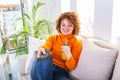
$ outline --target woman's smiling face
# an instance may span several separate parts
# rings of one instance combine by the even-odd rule
[[[64,19],[61,21],[60,30],[63,35],[65,35],[72,34],[74,27],[74,26],[69,20],[65,18],[66,19]]]

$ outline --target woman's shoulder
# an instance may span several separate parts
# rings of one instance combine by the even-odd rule
[[[76,43],[77,44],[82,44],[82,40],[79,38],[77,37],[79,36],[74,36],[74,40]]]

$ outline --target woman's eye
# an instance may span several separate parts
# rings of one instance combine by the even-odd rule
[[[61,26],[72,27],[72,25],[69,25],[61,24]]]
[[[68,27],[71,27],[71,25],[68,25]]]
[[[68,27],[72,27],[72,25],[68,25]]]
[[[63,23],[61,26],[65,26]]]

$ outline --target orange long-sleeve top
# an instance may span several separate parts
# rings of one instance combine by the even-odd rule
[[[56,34],[58,35],[52,35],[46,40],[45,44],[40,47],[44,47],[46,49],[50,49],[50,55],[52,56],[53,64],[57,65],[62,68],[66,70],[66,71],[70,71],[74,69],[75,69],[75,68],[77,65],[79,59],[80,53],[81,55],[82,46],[82,42],[75,37],[74,35],[70,34],[66,36],[65,36],[61,34]],[[61,59],[62,53],[62,46],[63,46],[65,42],[65,38],[67,38],[68,42],[68,46],[70,46],[70,49],[72,56],[69,60],[64,61]]]

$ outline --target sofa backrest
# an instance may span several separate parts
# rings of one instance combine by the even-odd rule
[[[90,38],[91,39],[87,39],[93,42],[95,44],[104,48],[114,49],[118,50],[118,52],[115,64],[113,71],[113,74],[111,80],[120,80],[120,75],[119,77],[120,73],[120,46],[112,44],[108,42],[102,40]]]
[[[81,39],[83,43],[83,49],[81,54],[80,59],[78,63],[78,65],[75,70],[70,72],[70,74],[72,77],[73,78],[76,80],[107,80],[111,79],[112,74],[115,62],[117,57],[118,51],[117,49],[113,48],[102,47],[102,44],[101,46],[97,45],[91,41],[87,39]]]

